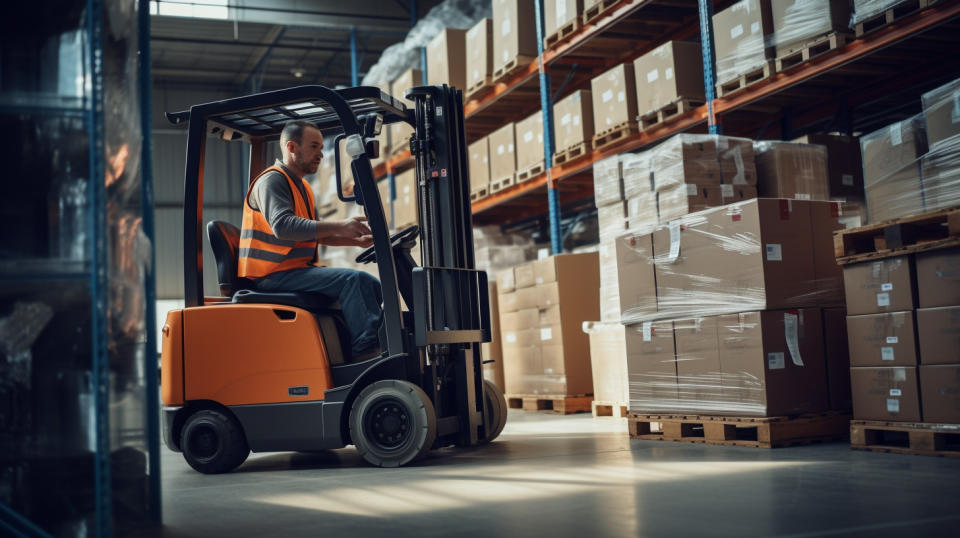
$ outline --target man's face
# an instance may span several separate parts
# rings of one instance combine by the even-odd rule
[[[321,132],[318,129],[308,128],[303,131],[302,143],[298,144],[293,142],[295,148],[293,152],[296,164],[305,174],[312,174],[316,172],[321,162],[323,156],[322,152],[323,140]]]

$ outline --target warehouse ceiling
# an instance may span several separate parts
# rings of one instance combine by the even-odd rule
[[[217,8],[216,4],[227,4],[222,0],[203,0],[184,2],[164,0],[152,3],[151,33],[152,75],[156,85],[207,85],[253,92],[306,84],[320,83],[331,86],[351,84],[351,31],[355,29],[359,79],[374,64],[385,48],[403,39],[415,18],[426,14],[440,0],[352,0],[348,2],[321,0],[229,1],[229,7]],[[411,16],[411,3],[418,13]]]

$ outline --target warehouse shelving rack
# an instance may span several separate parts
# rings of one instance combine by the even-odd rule
[[[726,9],[734,0],[620,0],[605,10],[603,14],[544,51],[528,65],[465,103],[468,141],[476,140],[508,122],[519,120],[543,107],[546,171],[536,177],[472,203],[473,213],[477,223],[506,223],[545,215],[549,218],[554,253],[561,252],[558,242],[560,206],[593,195],[592,167],[595,162],[620,153],[641,149],[680,132],[709,132],[751,137],[788,139],[809,130],[826,127],[845,133],[853,133],[852,110],[856,109],[863,128],[879,127],[894,120],[902,97],[911,96],[917,101],[920,93],[960,76],[960,67],[953,60],[960,51],[960,0],[939,0],[928,7],[828,53],[788,69],[724,97],[715,97],[714,56],[711,21],[714,10]],[[552,103],[576,89],[588,88],[591,79],[616,64],[632,60],[670,40],[688,39],[699,34],[703,45],[706,103],[651,129],[640,132],[567,163],[553,165]],[[402,152],[375,169],[377,177],[411,166],[410,152]],[[542,0],[536,0],[541,48],[543,43]]]

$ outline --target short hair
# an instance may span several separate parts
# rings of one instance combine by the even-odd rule
[[[281,134],[280,142],[282,147],[289,141],[293,141],[299,144],[302,143],[304,131],[308,128],[319,130],[319,128],[314,124],[305,120],[292,120],[284,124]]]

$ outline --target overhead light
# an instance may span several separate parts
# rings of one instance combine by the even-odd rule
[[[305,75],[306,71],[303,67],[297,66],[298,67],[291,68],[290,72],[292,73],[294,77],[299,78],[301,78]]]

